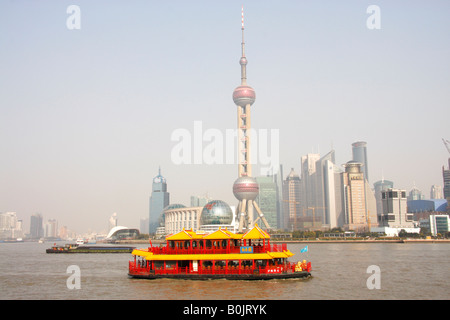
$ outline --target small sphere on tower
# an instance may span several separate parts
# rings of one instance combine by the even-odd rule
[[[251,105],[255,102],[256,96],[255,91],[252,87],[245,85],[241,85],[234,90],[233,95],[233,100],[235,104],[239,106],[244,107],[249,104]]]
[[[255,200],[259,193],[259,185],[255,178],[247,176],[245,176],[237,179],[234,183],[233,188],[233,192],[235,196],[238,200],[244,200],[242,199],[251,200]]]

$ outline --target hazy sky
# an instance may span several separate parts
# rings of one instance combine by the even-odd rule
[[[370,183],[383,178],[394,181],[395,186],[409,191],[415,184],[428,198],[431,185],[442,184],[442,168],[449,156],[440,138],[450,139],[449,121],[450,83],[450,1],[255,1],[4,1],[0,5],[0,212],[15,211],[28,227],[30,215],[37,212],[78,232],[107,230],[109,216],[117,212],[120,226],[139,227],[139,218],[147,216],[152,179],[160,166],[167,181],[172,203],[189,205],[190,195],[208,195],[235,205],[237,201],[232,194],[232,185],[237,176],[236,164],[198,164],[176,164],[172,155],[177,142],[171,139],[173,133],[185,128],[194,142],[194,121],[201,121],[203,133],[210,128],[223,133],[236,127],[237,112],[231,96],[233,91],[240,83],[241,5],[245,7],[247,70],[248,82],[256,91],[257,99],[252,108],[252,127],[264,130],[279,130],[279,159],[286,177],[291,167],[300,172],[300,157],[314,151],[324,155],[334,146],[338,165],[351,160],[351,142],[367,141]],[[369,29],[366,23],[372,14],[365,12],[370,5],[380,6],[380,29]],[[66,11],[73,3],[80,8],[80,29],[68,29],[67,20],[72,23],[73,11]],[[260,172],[255,165],[254,176]]]

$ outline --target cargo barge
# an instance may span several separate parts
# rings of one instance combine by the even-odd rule
[[[67,244],[63,246],[59,246],[55,245],[48,249],[46,249],[46,253],[131,253],[136,247],[124,246],[90,246],[74,244]]]

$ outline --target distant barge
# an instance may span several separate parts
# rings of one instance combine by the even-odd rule
[[[46,253],[131,253],[136,247],[122,246],[87,246],[75,244],[67,244],[63,246],[57,246],[55,245],[48,249],[46,249]]]

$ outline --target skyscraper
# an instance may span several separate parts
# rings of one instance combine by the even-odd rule
[[[314,219],[314,228],[324,227],[331,229],[337,227],[342,227],[344,223],[343,192],[342,169],[335,164],[335,151],[332,150],[322,157],[318,154],[308,154],[301,158],[302,165],[301,192],[301,209],[311,221]]]
[[[431,186],[430,195],[430,199],[443,199],[443,193],[442,186],[438,185],[433,185]]]
[[[363,141],[357,141],[359,142],[355,142],[352,144],[352,148],[353,160],[362,164],[362,169],[364,176],[364,177],[368,182],[369,180],[368,164],[367,151],[367,143]]]
[[[443,188],[444,194],[444,198],[448,200],[449,202],[450,198],[450,157],[448,160],[448,169],[446,170],[445,171],[444,166],[442,167],[443,177],[443,182],[444,186]]]
[[[41,214],[35,213],[37,214],[32,215],[30,219],[30,237],[33,239],[38,239],[43,237],[44,236],[43,223],[43,218]]]
[[[149,211],[149,233],[155,233],[157,228],[159,225],[159,218],[165,207],[169,205],[169,194],[167,191],[167,186],[166,179],[161,175],[161,171],[159,168],[158,175],[153,179],[152,188],[152,193],[150,198]]]
[[[259,187],[255,178],[251,177],[252,173],[251,161],[250,160],[251,148],[250,133],[251,125],[250,108],[256,99],[255,90],[247,84],[246,67],[247,63],[247,59],[245,55],[244,26],[244,12],[242,7],[242,21],[241,28],[242,32],[241,55],[240,61],[241,71],[241,85],[236,88],[233,93],[233,102],[237,105],[238,135],[238,178],[234,183],[233,188],[233,192],[235,196],[239,201],[236,213],[239,223],[238,231],[242,232],[245,228],[249,229],[253,228],[255,222],[261,219],[267,228],[271,228],[258,206],[255,200],[259,192]],[[253,207],[258,213],[258,218],[254,221]]]
[[[362,164],[355,161],[349,161],[344,165],[345,171],[343,174],[344,196],[345,206],[345,217],[346,219],[344,228],[348,230],[353,230],[357,232],[361,232],[368,231],[371,225],[373,226],[377,226],[376,207],[375,198],[371,192],[370,188],[364,177],[364,175],[361,169]]]
[[[258,196],[256,200],[262,212],[264,212],[267,221],[272,228],[278,228],[277,207],[278,198],[277,197],[277,186],[275,180],[275,176],[263,176],[259,177],[255,177],[259,185],[259,192]]]
[[[296,230],[302,228],[305,221],[300,219],[304,217],[303,216],[301,206],[301,181],[299,176],[292,167],[289,174],[284,182],[283,189],[283,206],[284,228],[290,230]]]
[[[394,187],[394,183],[391,181],[387,180],[383,179],[374,183],[375,196],[376,200],[377,218],[378,223],[381,223],[381,218],[383,214],[382,196],[382,192],[383,190],[387,190]]]

